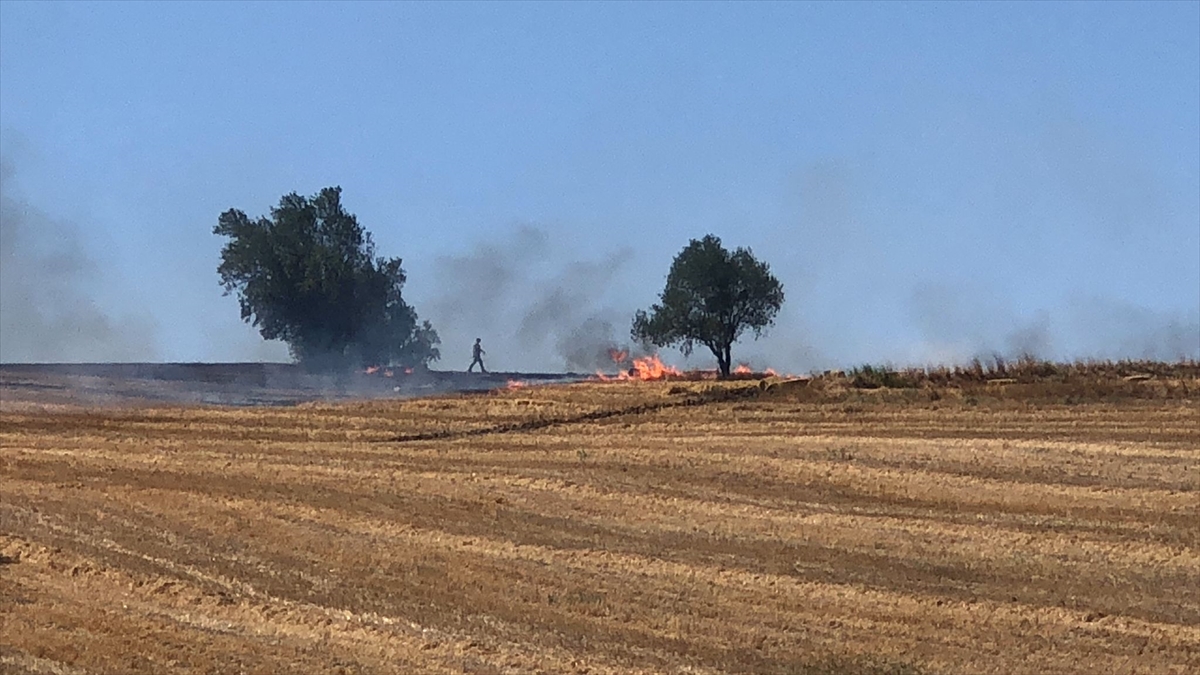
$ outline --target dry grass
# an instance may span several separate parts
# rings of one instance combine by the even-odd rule
[[[1200,380],[1200,362],[1186,360],[1177,362],[1137,361],[1080,361],[1072,363],[1055,363],[1024,357],[1012,362],[996,355],[987,363],[975,358],[969,365],[896,368],[885,365],[863,365],[848,372],[823,379],[843,382],[857,389],[902,388],[989,394],[1001,390],[1006,398],[1024,400],[1054,396],[1083,400],[1139,398],[1195,398]]]
[[[1129,381],[1147,396],[1011,389],[1023,383],[861,391],[836,378],[763,390],[743,383],[576,385],[397,402],[303,406],[287,409],[154,408],[86,409],[8,405],[0,422],[0,672],[143,673],[1189,673],[1200,669],[1200,417],[1186,376]]]

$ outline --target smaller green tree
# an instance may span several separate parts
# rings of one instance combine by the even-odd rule
[[[678,346],[685,355],[691,353],[697,344],[707,347],[717,359],[721,376],[728,377],[731,371],[731,347],[748,329],[758,338],[772,324],[784,300],[783,286],[771,273],[768,265],[756,259],[748,248],[738,248],[732,252],[726,250],[717,236],[707,234],[703,239],[691,241],[674,259],[658,304],[652,305],[649,312],[638,310],[634,318],[631,331],[632,338],[644,344],[660,347]]]

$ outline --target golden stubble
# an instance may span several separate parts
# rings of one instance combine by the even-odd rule
[[[1190,672],[1200,668],[1200,421],[1188,401],[1074,404],[812,403],[770,397],[700,401],[682,388],[651,384],[539,387],[492,394],[268,409],[8,406],[0,422],[0,668],[22,672],[700,673],[1035,672]]]

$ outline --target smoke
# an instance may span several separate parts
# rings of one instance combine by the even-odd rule
[[[936,283],[920,283],[913,289],[910,302],[911,318],[925,342],[924,349],[932,356],[961,361],[980,356],[1000,355],[1014,357],[1025,355],[1044,358],[1051,355],[1053,344],[1049,316],[1042,312],[1030,319],[1022,319],[999,297],[982,289]]]
[[[483,340],[488,368],[510,370],[566,370],[586,373],[617,370],[612,351],[624,352],[627,360],[647,355],[646,348],[630,340],[629,330],[634,312],[659,291],[665,269],[649,270],[637,261],[633,249],[622,246],[586,257],[555,240],[547,231],[527,224],[494,239],[476,244],[466,254],[440,257],[433,271],[438,292],[419,306],[439,330],[444,345],[442,368],[465,368],[469,362],[470,346],[476,336]],[[760,369],[771,367],[801,372],[828,364],[830,359],[810,343],[808,321],[786,303],[775,324],[761,340],[744,339],[735,348],[735,361]],[[689,358],[668,351],[663,358],[687,368],[716,368],[716,361],[706,349],[698,348]],[[638,289],[638,301],[631,298],[630,289]]]
[[[0,362],[107,361],[148,360],[154,358],[153,324],[144,318],[112,317],[99,307],[90,291],[101,284],[104,276],[73,224],[52,218],[18,196],[14,188],[15,171],[9,162],[0,159]]]
[[[923,348],[926,360],[960,362],[976,357],[999,355],[1011,358],[1022,356],[1059,360],[1076,358],[1174,360],[1200,358],[1200,310],[1192,313],[1156,310],[1130,303],[1097,296],[1075,297],[1051,311],[1040,310],[1030,317],[1021,317],[1000,296],[970,287],[928,283],[916,286],[910,304],[911,316],[925,340]]]
[[[509,370],[567,370],[588,372],[613,366],[608,349],[627,349],[627,330],[634,309],[613,298],[615,280],[627,270],[632,251],[623,247],[593,259],[574,259],[573,252],[564,250],[543,230],[526,224],[499,239],[477,243],[467,254],[440,257],[434,271],[438,293],[421,307],[431,318],[443,339],[444,368],[457,369],[456,357],[461,354],[464,368],[469,361],[470,345],[476,336],[483,339],[489,368]]]
[[[597,317],[590,317],[567,332],[560,332],[556,335],[555,344],[556,353],[564,359],[566,367],[570,370],[587,372],[614,367],[611,352],[620,350],[616,340],[616,329],[611,321]]]
[[[928,139],[943,152],[910,164],[894,155],[857,156],[813,162],[794,172],[789,188],[788,221],[766,258],[789,290],[784,312],[797,312],[809,329],[794,334],[814,345],[815,361],[831,367],[886,361],[915,364],[964,362],[976,357],[1032,355],[1044,359],[1200,359],[1200,303],[1194,193],[1179,188],[1179,176],[1164,171],[1143,152],[1084,119],[1037,110],[1019,118],[968,122],[961,132],[947,135],[932,127]],[[770,338],[793,330],[780,325]]]
[[[1039,358],[1048,358],[1052,353],[1052,347],[1053,343],[1051,322],[1048,314],[1044,311],[1038,313],[1036,317],[1027,322],[1018,322],[1015,328],[1008,330],[1004,340],[1004,345],[1009,356],[1029,356]]]
[[[1099,297],[1074,298],[1070,307],[1064,314],[1064,323],[1078,335],[1077,351],[1101,358],[1136,358],[1154,360],[1200,359],[1200,306],[1190,313],[1156,310],[1130,303]]]

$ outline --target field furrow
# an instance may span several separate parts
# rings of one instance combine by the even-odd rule
[[[1200,415],[1187,401],[1072,404],[821,403],[745,392],[719,395],[660,385],[582,384],[417,400],[251,409],[184,407],[91,409],[19,407],[0,414],[0,664],[5,672],[685,673],[1188,673],[1200,667]]]

